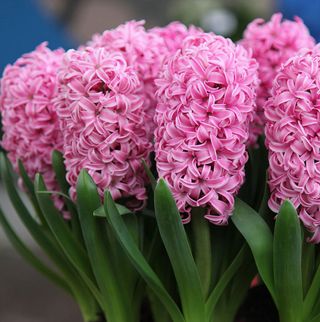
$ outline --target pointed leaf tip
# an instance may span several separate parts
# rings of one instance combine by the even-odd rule
[[[81,181],[90,180],[91,178],[86,169],[81,169],[81,170],[78,176],[78,184]]]
[[[110,190],[106,190],[104,195],[106,203],[107,202],[113,202],[113,200],[110,192],[108,191]]]
[[[82,189],[92,191],[97,191],[97,187],[94,181],[86,169],[82,169],[79,174],[76,187],[77,189],[77,191]]]
[[[298,218],[298,215],[296,209],[290,200],[285,200],[281,206],[279,212],[280,213],[284,212],[288,213],[287,212],[292,215],[293,214],[295,214]]]
[[[56,150],[53,150],[52,153],[52,160],[60,161],[63,160],[63,155],[60,151]]]
[[[147,164],[145,160],[143,158],[142,160],[142,164],[147,175],[149,179],[153,190],[155,190],[155,188],[157,184],[157,182],[153,174]]]
[[[296,210],[290,201],[285,201],[281,207],[279,213],[276,218],[274,233],[273,258],[274,278],[275,289],[277,293],[277,304],[279,309],[280,321],[300,321],[301,309],[303,302],[303,290],[301,264],[302,259],[301,238],[301,231],[299,219]]]
[[[41,174],[40,173],[36,173],[35,176],[34,180],[35,188],[36,191],[40,191],[45,190],[45,186],[44,181]]]
[[[201,283],[197,267],[194,261],[188,238],[182,223],[180,214],[170,190],[164,179],[160,178],[156,187],[154,201],[156,218],[161,238],[168,254],[177,282],[183,310],[186,320],[190,321],[205,320],[205,305],[201,287]]]
[[[155,192],[158,194],[163,194],[165,191],[170,193],[171,195],[171,192],[168,185],[167,185],[166,181],[162,178],[160,178],[157,183],[155,188]]]

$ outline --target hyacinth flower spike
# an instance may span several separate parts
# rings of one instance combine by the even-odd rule
[[[100,83],[108,79],[112,93],[101,102],[112,106],[104,111],[96,124],[104,121],[104,113],[118,115],[116,123],[109,118],[109,129],[114,133],[117,126],[123,139],[122,146],[119,150],[115,143],[108,142],[109,153],[103,148],[105,155],[114,160],[101,183],[101,173],[94,159],[89,158],[86,168],[94,168],[97,187],[86,173],[80,174],[75,168],[76,179],[71,175],[68,161],[73,154],[68,152],[67,144],[74,144],[71,138],[79,139],[76,125],[73,131],[75,135],[71,136],[71,123],[66,117],[67,111],[63,110],[64,118],[59,119],[58,115],[65,106],[69,98],[78,101],[75,92],[66,98],[57,76],[57,69],[61,68],[61,73],[66,73],[66,65],[63,61],[63,52],[59,50],[52,52],[43,44],[33,52],[22,57],[12,66],[7,67],[2,80],[1,102],[4,133],[3,146],[9,151],[8,155],[20,175],[20,185],[27,193],[34,207],[34,211],[39,217],[39,222],[21,198],[14,184],[14,177],[9,161],[5,155],[1,156],[1,175],[12,204],[24,225],[38,244],[54,264],[53,271],[41,262],[37,261],[32,253],[17,236],[2,212],[1,221],[6,228],[6,232],[20,252],[25,257],[38,269],[73,296],[79,305],[85,321],[98,321],[101,313],[111,321],[138,321],[140,304],[144,287],[135,288],[139,278],[107,226],[99,224],[103,219],[93,216],[93,212],[101,207],[101,196],[97,195],[97,191],[103,191],[105,183],[111,188],[110,180],[114,182],[113,196],[132,197],[128,202],[132,209],[140,209],[144,204],[146,197],[144,183],[145,177],[141,159],[147,159],[151,145],[142,126],[144,117],[142,107],[144,96],[137,76],[127,65],[121,54],[104,61],[112,72],[117,64],[120,69],[116,75],[108,74],[105,68],[98,72]],[[100,86],[89,74],[90,60],[79,60],[88,71],[84,82],[91,81],[95,83],[88,89],[92,107],[97,101]],[[119,205],[120,212],[133,215],[125,222],[134,232],[138,229],[136,216],[131,214],[131,210]],[[85,110],[79,117],[84,116],[83,122],[89,126],[88,117],[90,110]],[[115,269],[111,261],[115,253],[119,268]],[[65,150],[67,169],[62,154],[54,149]],[[79,82],[74,81],[72,90],[79,89]],[[26,91],[34,93],[33,97],[25,99]],[[128,104],[132,104],[130,111],[130,116],[126,114]],[[80,149],[86,148],[87,138],[84,133],[84,146]],[[98,137],[92,134],[91,138],[97,142]],[[90,57],[86,51],[82,51],[86,58]],[[102,110],[105,105],[100,105],[96,108]],[[66,77],[62,84],[69,84]],[[135,174],[139,171],[143,174],[139,177]],[[77,108],[75,103],[68,108]],[[75,200],[78,191],[81,197]],[[67,125],[69,132],[62,129]],[[20,83],[24,77],[27,77],[24,83]],[[133,194],[128,194],[129,186]],[[91,200],[86,202],[88,194]],[[86,108],[82,101],[80,106]],[[89,128],[84,128],[86,134]],[[107,131],[102,136],[111,133]]]
[[[178,287],[184,321],[232,321],[244,293],[238,287],[240,297],[234,297],[221,309],[229,291],[237,284],[236,273],[242,269],[250,270],[248,281],[244,283],[249,286],[254,270],[253,261],[243,262],[250,256],[245,244],[235,242],[239,236],[232,226],[224,227],[214,227],[212,223],[225,225],[233,209],[234,196],[238,191],[243,182],[244,166],[247,160],[246,145],[249,136],[248,128],[254,112],[255,90],[258,83],[256,74],[257,65],[244,48],[235,45],[229,40],[209,34],[201,34],[186,38],[180,51],[166,61],[156,82],[158,103],[155,119],[157,126],[155,137],[156,167],[160,178],[155,189],[154,206],[160,236],[170,261]],[[180,319],[175,307],[152,270],[147,266],[142,254],[132,247],[128,234],[124,233],[122,220],[112,204],[111,194],[107,194],[105,202],[106,215],[120,242],[129,254],[135,266],[161,303],[169,312],[171,319]],[[212,261],[212,252],[218,251],[229,252],[229,257],[225,256],[224,261],[217,255]],[[232,110],[231,95],[232,91],[234,100],[238,100],[237,109]],[[191,219],[192,231],[184,229],[183,223],[188,223]],[[224,234],[226,240],[223,245],[220,239]],[[230,175],[229,181],[223,178]]]
[[[265,125],[264,109],[266,101],[271,96],[272,83],[281,66],[287,59],[296,54],[303,48],[311,48],[315,45],[315,41],[310,34],[308,29],[299,17],[295,17],[294,21],[286,20],[282,21],[282,13],[276,13],[271,17],[270,21],[265,21],[260,18],[253,21],[247,26],[243,35],[243,39],[239,42],[246,48],[252,51],[253,56],[259,64],[259,74],[260,84],[257,95],[257,112],[255,115],[254,121],[251,125],[250,131],[251,135],[250,144],[254,145],[259,135],[263,134],[263,130]]]
[[[273,297],[278,309],[281,322],[298,321],[318,321],[320,311],[318,287],[320,278],[320,271],[317,246],[310,243],[318,243],[317,206],[319,202],[317,188],[317,170],[318,157],[317,148],[318,106],[317,102],[319,94],[318,69],[320,65],[319,50],[317,46],[312,50],[304,49],[283,64],[276,77],[271,91],[272,95],[268,100],[265,106],[266,128],[266,146],[268,150],[269,166],[268,172],[270,193],[268,203],[271,210],[277,214],[273,233],[263,219],[248,212],[236,211],[232,218],[235,224],[249,243],[254,256],[260,274]]]
[[[128,64],[123,54],[119,52],[110,52],[101,47],[87,47],[77,51],[69,51],[64,58],[64,63],[59,73],[60,89],[56,104],[64,136],[64,155],[66,167],[66,178],[71,186],[70,192],[72,199],[76,200],[84,240],[94,275],[104,300],[103,307],[109,320],[126,321],[138,319],[143,287],[136,290],[139,277],[123,253],[114,239],[106,221],[99,216],[105,216],[101,205],[104,189],[109,188],[115,200],[122,200],[131,210],[118,206],[129,214],[126,218],[126,223],[136,234],[139,227],[136,215],[130,211],[139,212],[146,204],[146,177],[141,160],[147,160],[152,147],[146,125],[145,95],[143,86],[133,67]],[[121,268],[113,267],[111,259],[114,255]],[[106,246],[109,242],[114,247],[107,251]],[[96,218],[92,217],[93,212],[97,214]],[[134,309],[134,314],[130,311],[130,307]]]

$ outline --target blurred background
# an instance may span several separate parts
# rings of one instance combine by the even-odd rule
[[[257,17],[268,19],[273,12],[281,11],[287,19],[299,14],[310,29],[312,35],[319,41],[320,37],[320,25],[318,21],[318,15],[320,11],[320,0],[307,1],[299,0],[261,0],[257,1],[247,0],[0,0],[0,36],[1,42],[0,69],[1,74],[6,64],[12,63],[22,54],[32,50],[41,42],[48,41],[51,49],[62,47],[66,49],[76,47],[90,39],[92,34],[112,28],[128,20],[146,20],[146,26],[164,25],[173,20],[180,20],[186,24],[194,24],[200,26],[207,31],[213,31],[236,40],[240,38],[244,29],[248,22]],[[80,322],[81,319],[76,306],[69,298],[21,260],[8,243],[0,229],[0,322]],[[6,211],[15,227],[31,247],[36,248],[29,236],[20,225],[0,185],[0,204]]]

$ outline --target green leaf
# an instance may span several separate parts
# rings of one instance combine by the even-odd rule
[[[303,284],[304,296],[306,295],[311,285],[313,276],[315,269],[315,245],[304,240],[302,242],[302,280]]]
[[[64,201],[71,216],[71,224],[72,230],[77,239],[81,243],[83,243],[83,239],[82,235],[78,216],[75,205],[69,196],[69,192],[70,186],[66,179],[66,171],[64,163],[64,159],[61,152],[55,150],[52,153],[52,166],[55,173],[55,176],[61,190],[61,195],[65,198]]]
[[[234,317],[238,311],[240,306],[244,301],[248,293],[247,293],[250,287],[252,281],[254,277],[257,273],[257,269],[252,254],[247,254],[240,268],[238,269],[231,282],[231,290],[229,287],[228,291],[223,294],[227,299],[226,300],[227,303],[226,308],[229,312],[233,312]]]
[[[308,322],[313,317],[318,315],[320,311],[320,298],[318,297],[315,302],[313,306],[312,312],[310,314],[307,318],[303,318],[302,320]]]
[[[160,302],[157,296],[149,289],[147,289],[147,293],[148,301],[150,305],[150,309],[152,313],[153,321],[156,322],[170,322],[172,321],[168,313],[163,306],[162,302]]]
[[[93,216],[93,212],[101,206],[100,197],[95,184],[92,179],[86,171],[82,170],[79,175],[77,185],[77,204],[81,227],[92,268],[104,301],[104,310],[111,321],[119,321],[130,322],[129,307],[130,303],[126,292],[121,292],[120,281],[116,277],[112,262],[110,260],[110,251],[108,251],[109,245],[107,244],[106,233],[104,227],[104,223],[100,219]],[[119,266],[118,270],[122,270]]]
[[[46,223],[38,203],[34,190],[34,186],[32,181],[29,177],[22,162],[19,160],[18,162],[19,172],[24,185],[31,202],[38,216],[41,223],[46,227]]]
[[[103,306],[103,301],[94,281],[94,277],[91,268],[86,252],[76,239],[67,226],[58,210],[55,207],[49,195],[40,193],[37,193],[46,191],[46,187],[42,178],[41,175],[37,174],[35,180],[35,190],[38,201],[47,222],[54,236],[67,257],[77,270],[84,281],[101,306]]]
[[[110,260],[113,266],[117,268],[115,271],[116,277],[121,283],[121,288],[126,290],[125,296],[127,296],[131,304],[130,312],[132,317],[134,317],[134,314],[138,314],[140,308],[142,296],[144,295],[144,288],[145,284],[144,282],[133,265],[126,252],[123,248],[113,230],[113,229],[107,220],[104,220],[104,227],[105,225],[108,247]],[[125,221],[125,223],[130,233],[132,228],[126,219],[131,223],[130,219],[136,216],[132,214],[127,216],[122,217]],[[136,288],[138,283],[142,284],[139,290],[137,292]]]
[[[246,240],[250,247],[256,263],[259,272],[262,279],[265,283],[274,300],[275,299],[273,269],[273,236],[268,226],[262,218],[249,206],[238,198],[236,198],[235,206],[233,215],[231,216],[231,220]]]
[[[270,211],[268,205],[268,201],[270,196],[269,191],[268,183],[267,180],[266,181],[264,184],[263,196],[259,206],[259,213],[263,219],[267,220],[266,216],[268,216]]]
[[[174,322],[183,322],[185,321],[179,309],[162,284],[158,277],[154,272],[145,259],[135,242],[118,211],[110,193],[106,191],[105,196],[105,201],[104,205],[107,218],[121,244],[127,253],[131,261],[150,288],[160,299]]]
[[[299,219],[295,209],[289,201],[285,201],[282,206],[276,219],[274,235],[274,252],[273,256],[274,270],[274,277],[275,289],[280,319],[283,322],[288,322],[301,321],[300,319],[302,311],[303,295],[301,264],[301,232]]]
[[[133,238],[134,242],[138,245],[139,248],[140,244],[140,238],[141,233],[137,216],[135,214],[131,214],[131,216],[128,216],[124,217],[124,221],[128,229],[128,230]]]
[[[181,220],[180,214],[170,191],[164,180],[160,178],[155,190],[155,212],[160,234],[170,260],[177,281],[183,312],[187,322],[191,322],[205,321],[205,310],[204,299],[201,286],[201,283],[197,267],[193,258],[188,239]]]
[[[320,294],[320,287],[319,289],[320,281],[320,265],[318,265],[317,269],[314,276],[310,287],[306,296],[305,297],[303,305],[303,320],[306,321],[310,320],[310,316],[313,311],[315,308],[320,309],[320,304],[318,308],[317,307],[318,302],[319,304]]]
[[[251,172],[248,178],[250,179],[250,188],[248,192],[250,195],[250,206],[252,203],[252,207],[256,206],[255,205],[257,194],[257,190],[259,195],[259,189],[262,188],[258,185],[259,171],[260,159],[259,150],[254,148],[252,148],[248,150],[249,156],[249,161],[251,169]]]
[[[120,215],[132,214],[131,213],[133,212],[124,206],[120,204],[116,203],[117,210],[119,211]]]
[[[49,191],[49,190],[47,191],[37,192],[41,194],[55,195],[60,196],[67,200],[70,200],[71,202],[71,198],[67,195],[59,191]]]
[[[69,285],[78,303],[86,321],[94,317],[96,312],[96,305],[86,287],[82,282],[82,281],[75,272],[74,268],[65,257],[60,247],[56,242],[50,231],[38,224],[30,213],[28,209],[24,204],[15,186],[12,172],[12,168],[4,153],[0,153],[0,171],[3,181],[5,187],[11,202],[20,219],[35,241],[40,246],[61,272],[65,276],[65,280]],[[40,209],[42,213],[41,206]]]
[[[246,247],[248,246],[244,245],[243,245],[236,257],[235,257],[233,261],[224,273],[219,279],[218,282],[209,296],[207,301],[206,304],[206,312],[207,320],[210,321],[214,320],[214,315],[213,317],[214,310],[221,296],[229,283],[240,267],[246,257],[246,251],[247,253]]]
[[[204,217],[205,209],[201,208],[194,208],[192,211],[192,222],[191,220],[193,242],[194,250],[194,256],[196,264],[198,268],[200,278],[202,286],[204,298],[207,298],[208,293],[210,288],[210,284],[212,279],[212,258],[210,227],[211,224]]]
[[[94,210],[93,215],[97,217],[106,218],[106,214],[104,208],[104,206],[103,205],[98,208]],[[121,215],[131,214],[132,212],[132,211],[125,207],[121,205],[116,203],[116,206],[119,213]]]
[[[320,314],[316,315],[313,319],[312,317],[312,320],[304,320],[307,322],[307,321],[314,322],[320,322]]]
[[[142,163],[145,171],[150,181],[152,188],[152,189],[154,192],[157,182],[155,178],[150,169],[146,163],[145,160],[142,160]]]
[[[176,283],[175,279],[169,259],[163,244],[161,240],[158,229],[154,235],[153,244],[153,248],[149,254],[150,255],[148,261],[152,266],[155,272],[158,276],[169,293],[173,298],[178,298],[178,292]],[[154,322],[171,322],[170,316],[164,308],[163,305],[157,296],[153,293],[151,289],[147,287],[146,290],[147,295],[150,305],[150,309],[152,313]]]
[[[257,170],[256,176],[257,178],[257,187],[255,195],[255,209],[257,209],[258,210],[265,194],[265,190],[267,189],[267,182],[266,177],[267,179],[268,157],[267,150],[265,146],[264,139],[264,137],[260,136],[258,140],[259,144],[259,147],[257,152],[258,156],[256,162],[255,161],[253,165]]]
[[[36,269],[43,274],[50,280],[55,284],[63,289],[72,296],[72,293],[68,285],[62,277],[61,277],[55,272],[50,269],[39,260],[22,241],[16,234],[10,225],[5,216],[1,208],[0,209],[0,222],[3,229],[7,237],[13,246],[20,255]]]
[[[212,279],[210,287],[210,290],[212,290],[219,280],[221,272],[222,263],[226,252],[226,248],[229,243],[226,239],[227,230],[230,229],[230,226],[219,226],[211,225],[210,229],[212,254],[211,258],[212,264],[211,263],[212,269]]]
[[[11,202],[19,217],[25,227],[39,246],[43,249],[46,253],[60,269],[64,269],[64,261],[63,257],[60,252],[60,250],[55,243],[53,243],[50,234],[49,237],[44,229],[38,224],[30,213],[28,209],[24,204],[14,184],[11,166],[5,155],[2,152],[0,155],[0,170],[3,181],[5,187]]]
[[[93,211],[93,216],[101,218],[106,218],[106,214],[104,210],[104,206],[103,205],[99,207]]]
[[[64,163],[64,161],[62,153],[56,150],[55,149],[52,153],[52,166],[55,173],[56,179],[62,192],[68,195],[69,189],[70,187],[66,179],[66,171]]]

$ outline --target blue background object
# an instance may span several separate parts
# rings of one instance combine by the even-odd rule
[[[320,0],[278,0],[277,3],[278,10],[282,12],[286,18],[291,19],[296,15],[302,18],[304,22],[308,27],[313,37],[319,42],[320,40],[320,21],[319,17],[320,13]]]
[[[8,63],[12,63],[23,54],[31,51],[39,44],[44,41],[48,41],[51,49],[62,47],[66,49],[73,47],[74,45],[73,41],[67,35],[63,29],[48,12],[45,12],[35,0],[0,0],[0,37],[1,41],[0,62],[0,74]]]

